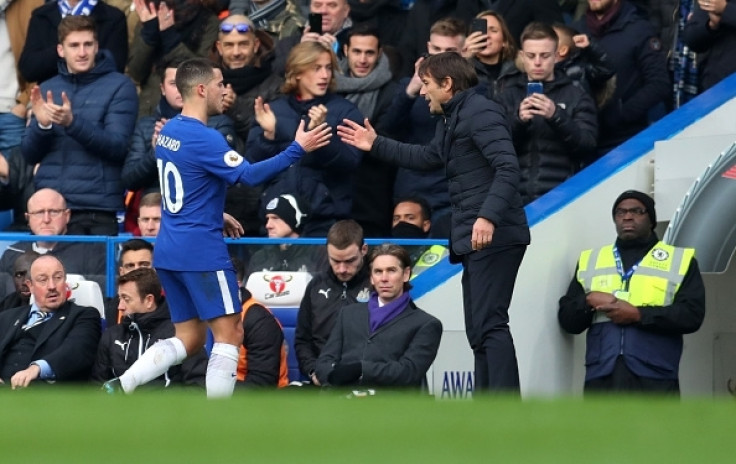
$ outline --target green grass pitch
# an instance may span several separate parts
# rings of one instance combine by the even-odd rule
[[[619,397],[536,399],[521,400],[503,397],[437,401],[427,398],[390,394],[348,399],[341,395],[299,391],[285,391],[266,393],[238,391],[231,400],[207,401],[203,392],[139,392],[130,396],[107,396],[95,390],[54,387],[12,391],[0,388],[0,462],[5,463],[271,463],[526,463],[736,463],[736,402],[732,399],[677,399]]]

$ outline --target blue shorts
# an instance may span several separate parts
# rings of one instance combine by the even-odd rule
[[[204,321],[213,319],[224,315],[240,313],[242,309],[240,304],[238,287],[235,273],[232,269],[215,271],[174,271],[162,269],[157,269],[157,273],[165,292],[171,315],[171,319],[175,323],[197,318]]]

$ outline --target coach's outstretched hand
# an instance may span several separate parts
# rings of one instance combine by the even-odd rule
[[[353,121],[346,119],[342,120],[344,124],[337,127],[337,132],[343,142],[364,151],[370,151],[377,136],[377,134],[367,118],[364,121],[365,127],[361,126]]]
[[[332,129],[327,123],[323,123],[311,130],[307,131],[303,130],[305,125],[304,120],[301,120],[295,135],[295,140],[306,152],[310,152],[325,146],[328,144],[332,135]]]

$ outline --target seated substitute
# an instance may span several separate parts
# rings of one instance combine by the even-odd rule
[[[705,287],[692,248],[679,248],[660,242],[654,230],[657,221],[654,200],[642,192],[630,190],[622,193],[615,201],[612,212],[617,234],[615,244],[582,252],[573,278],[566,295],[560,299],[558,317],[560,325],[567,332],[578,335],[587,329],[585,392],[600,391],[654,392],[679,393],[678,370],[683,347],[683,334],[695,332],[702,324],[705,313]]]
[[[93,382],[102,383],[120,376],[151,346],[158,341],[173,337],[174,328],[166,301],[158,278],[154,269],[142,267],[120,275],[118,281],[119,309],[123,316],[122,322],[107,329],[103,334],[99,344],[91,378]],[[203,345],[201,352],[186,359],[182,364],[172,366],[163,374],[146,385],[166,387],[177,384],[204,387],[207,362],[207,355]]]
[[[88,381],[101,331],[100,313],[94,308],[79,305],[67,300],[66,270],[57,257],[45,255],[38,258],[32,263],[27,283],[35,300],[33,304],[7,310],[0,313],[0,383],[15,389],[28,387],[34,381],[42,380],[58,383]]]
[[[342,308],[334,328],[317,361],[316,375],[322,385],[355,385],[385,387],[421,387],[425,380],[426,373],[436,356],[442,333],[442,325],[439,320],[416,307],[409,294],[411,267],[409,255],[402,247],[391,244],[384,244],[371,251],[370,266],[371,282],[375,289],[367,303],[358,303]]]
[[[303,245],[281,244],[272,246],[266,246],[255,252],[251,258],[249,264],[250,272],[267,271],[310,271],[316,268],[315,246]],[[266,206],[266,222],[265,227],[269,238],[275,239],[282,238],[299,238],[306,215],[293,195],[283,194],[271,199]]]
[[[152,268],[153,254],[153,244],[143,239],[134,238],[121,243],[118,274],[120,276],[139,268]],[[105,311],[106,327],[110,327],[121,322],[124,314],[119,309],[119,297],[116,295],[105,300]]]

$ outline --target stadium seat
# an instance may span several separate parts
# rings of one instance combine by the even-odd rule
[[[295,331],[297,322],[298,309],[308,283],[312,277],[309,272],[279,272],[263,271],[251,273],[246,283],[246,287],[257,301],[269,308],[282,325],[285,340],[287,344],[287,354],[288,374],[290,380],[300,380],[301,376],[294,348]]]
[[[74,301],[77,305],[84,306],[89,306],[98,310],[103,320],[105,318],[104,303],[103,295],[99,285],[97,282],[84,280],[73,282],[68,281],[71,292],[70,300]]]

